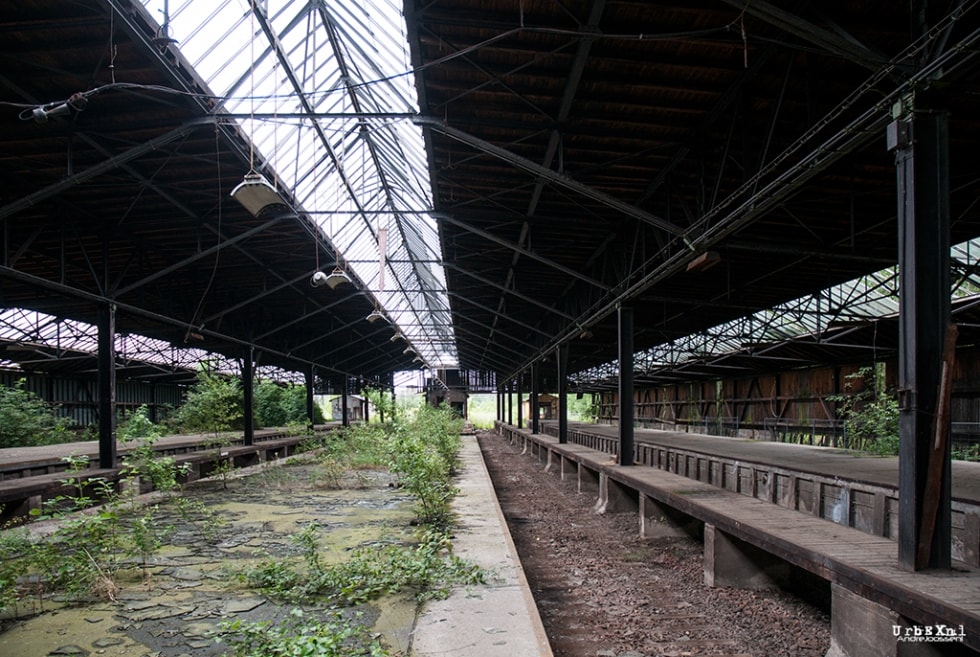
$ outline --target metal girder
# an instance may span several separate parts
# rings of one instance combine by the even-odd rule
[[[114,291],[114,295],[123,295],[133,291],[159,278],[166,276],[171,273],[223,249],[248,239],[259,233],[263,232],[282,219],[295,216],[290,213],[286,213],[275,217],[258,226],[197,253],[190,257],[159,270],[153,274],[145,277],[123,288]]]
[[[574,180],[569,177],[458,129],[446,125],[442,120],[429,117],[419,117],[414,120],[416,124],[442,134],[509,163],[516,167],[536,176],[580,194],[623,213],[631,217],[661,229],[673,235],[681,235],[685,231],[678,226],[649,212]]]
[[[483,284],[495,288],[520,299],[550,313],[555,314],[567,320],[573,320],[575,318],[553,307],[531,298],[515,290],[493,282],[458,265],[446,263],[443,266],[448,269],[451,269],[476,280]]]
[[[545,331],[502,313],[495,311],[491,308],[461,294],[450,292],[450,296],[475,306],[481,309],[491,313],[496,317],[500,317],[511,323],[516,324],[528,330],[543,336],[550,337],[552,333]],[[466,320],[475,323],[492,330],[499,330],[470,318]],[[535,346],[516,338],[511,338],[533,349]]]
[[[74,187],[81,183],[113,169],[121,167],[127,163],[155,150],[168,143],[181,139],[202,126],[213,125],[216,120],[212,117],[203,117],[186,122],[180,126],[118,155],[108,158],[102,162],[72,175],[10,203],[0,207],[0,222],[20,211]]]
[[[435,218],[451,223],[463,229],[516,252],[520,253],[559,271],[608,292],[612,288],[603,283],[582,274],[570,268],[555,262],[518,245],[496,236],[486,231],[445,213],[432,213]]]
[[[852,61],[869,70],[876,71],[889,60],[888,56],[858,43],[852,36],[840,34],[826,30],[788,11],[779,8],[763,0],[722,0],[724,2],[764,21],[846,60]]]

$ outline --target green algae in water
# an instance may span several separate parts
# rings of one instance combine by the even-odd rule
[[[219,484],[186,487],[184,496],[204,503],[220,522],[212,540],[180,517],[174,505],[160,504],[158,520],[161,526],[174,526],[163,548],[150,557],[147,579],[135,563],[118,574],[119,592],[115,602],[102,602],[51,611],[6,624],[8,630],[0,634],[0,654],[21,657],[45,657],[55,652],[128,657],[192,655],[206,657],[228,654],[229,648],[213,641],[221,623],[236,618],[252,623],[282,615],[284,608],[241,585],[231,574],[261,559],[303,559],[291,537],[312,522],[319,530],[322,563],[345,561],[351,549],[371,543],[411,541],[414,537],[412,499],[387,485],[351,490],[314,489],[300,484],[316,479],[301,472],[289,476],[289,486],[268,486],[269,476],[253,485],[248,476],[230,481],[227,490]],[[363,622],[372,623],[372,631],[382,634],[395,655],[407,651],[418,605],[409,595],[387,597],[364,606]],[[20,608],[30,609],[30,601],[24,601]]]

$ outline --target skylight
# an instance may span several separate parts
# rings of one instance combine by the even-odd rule
[[[291,191],[305,214],[315,221],[344,262],[365,283],[381,309],[430,368],[454,367],[457,359],[436,223],[431,214],[430,186],[421,131],[410,119],[419,112],[410,69],[405,23],[398,3],[382,0],[212,0],[142,0],[144,4],[215,94],[225,99],[223,109],[238,120],[253,142],[252,166],[269,163],[280,186]],[[387,243],[384,255],[379,252],[379,243]]]

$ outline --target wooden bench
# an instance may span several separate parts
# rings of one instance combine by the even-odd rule
[[[980,574],[973,570],[908,572],[898,567],[897,544],[891,540],[666,471],[643,466],[620,466],[606,453],[576,444],[559,444],[556,438],[509,428],[511,441],[522,441],[524,450],[539,458],[545,470],[576,479],[580,492],[595,494],[597,512],[636,512],[640,531],[647,536],[656,523],[669,519],[682,524],[695,522],[705,541],[705,583],[714,586],[760,587],[778,585],[794,565],[831,583],[833,654],[864,655],[897,655],[899,642],[894,633],[939,632],[946,628],[953,633],[949,638],[980,651]],[[902,654],[928,654],[936,646],[925,643],[903,645]],[[922,652],[909,652],[910,645],[921,647]]]

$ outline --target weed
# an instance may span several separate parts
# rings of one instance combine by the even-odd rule
[[[386,657],[390,655],[377,636],[371,634],[365,627],[346,617],[339,610],[328,610],[323,616],[308,618],[306,612],[294,608],[287,619],[274,624],[270,622],[244,623],[238,620],[221,624],[222,633],[217,640],[232,645],[234,657]]]
[[[429,530],[420,533],[418,543],[413,546],[389,545],[373,545],[355,550],[348,561],[326,567],[319,560],[319,537],[315,526],[309,525],[293,539],[301,548],[306,567],[302,573],[276,560],[269,560],[244,574],[244,581],[275,597],[296,602],[326,601],[338,605],[356,605],[387,595],[411,589],[418,600],[441,598],[448,594],[448,586],[454,584],[474,584],[486,581],[486,572],[451,554],[451,541],[448,534]]]

